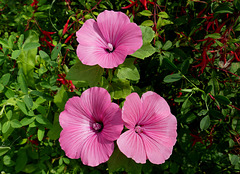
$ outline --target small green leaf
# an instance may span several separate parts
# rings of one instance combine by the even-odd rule
[[[140,26],[149,26],[149,27],[154,25],[154,22],[151,20],[146,20],[140,24],[142,25]]]
[[[18,151],[18,156],[16,160],[16,164],[15,169],[17,173],[24,169],[25,165],[26,166],[28,158],[27,159],[27,154],[25,148],[24,150],[23,148]]]
[[[28,115],[28,110],[27,112],[26,105],[23,103],[25,102],[19,101],[15,102],[17,103],[17,105],[20,109],[25,115]]]
[[[19,58],[17,57],[21,54],[21,50],[14,50],[12,53],[12,54],[11,58],[14,59]]]
[[[47,61],[51,60],[50,59],[49,55],[45,52],[41,50],[40,49],[39,53],[40,57],[44,60]]]
[[[169,50],[172,46],[172,42],[169,40],[168,39],[164,45],[163,44],[162,50]]]
[[[31,95],[25,95],[23,99],[24,102],[29,110],[31,110],[31,109],[33,106],[33,101],[31,97],[29,96]]]
[[[200,126],[201,130],[206,130],[210,125],[210,118],[208,115],[204,117],[200,122]]]
[[[10,73],[6,73],[8,74],[5,74],[1,77],[0,82],[2,85],[6,86],[8,83],[10,79],[10,75],[11,77]]]
[[[153,39],[155,35],[154,30],[153,32],[152,28],[144,26],[140,26],[142,33],[143,42],[148,43],[150,43]]]
[[[38,43],[34,43],[36,42],[30,43],[32,42],[24,44],[23,49],[25,51],[31,50],[32,49],[37,48],[41,45]]]
[[[9,110],[6,114],[7,119],[10,120],[12,117],[12,110]]]
[[[129,59],[126,59],[124,63],[120,65],[118,70],[117,77],[120,79],[125,79],[134,80],[136,81],[140,79],[140,76],[138,70],[133,64],[133,63],[135,59],[131,58],[127,58]]]
[[[54,103],[58,106],[61,111],[64,110],[65,105],[68,99],[68,95],[65,89],[64,88],[63,84],[60,89],[59,89],[57,93],[54,97]]]
[[[131,55],[131,56],[136,57],[142,59],[143,59],[150,56],[156,52],[156,49],[149,43],[143,43],[142,47],[136,51],[136,52]]]
[[[113,81],[110,85],[109,83],[109,88],[108,90],[111,95],[114,99],[118,99],[125,98],[131,93],[131,89],[130,82],[127,80],[115,80],[117,81]]]
[[[28,89],[25,77],[20,68],[19,73],[19,74],[17,78],[18,82],[20,85],[20,87],[23,93],[26,94],[28,93]]]
[[[10,147],[6,147],[0,146],[0,156],[2,156],[8,152],[11,148]]]
[[[144,11],[140,12],[141,15],[146,16],[152,16],[152,12],[148,10],[142,10]]]
[[[219,33],[212,33],[214,34],[209,34],[204,37],[205,38],[209,38],[218,39],[222,37]]]
[[[4,49],[5,48],[10,49],[10,47],[7,41],[0,38],[0,43]]]
[[[38,133],[37,131],[38,136],[38,140],[41,141],[42,141],[42,140],[44,137],[45,132],[45,128],[41,126],[38,128]]]
[[[181,79],[183,77],[179,74],[170,74],[172,75],[167,75],[164,79],[163,81],[166,83],[170,83],[175,82]]]
[[[222,104],[226,105],[230,104],[230,100],[224,96],[220,95],[216,95],[215,98],[220,104]]]
[[[8,121],[4,123],[2,127],[2,133],[4,134],[9,130],[10,126],[10,121]]]
[[[58,56],[59,52],[60,54],[61,48],[61,43],[58,43],[54,48],[52,51],[51,55],[51,59],[54,60],[56,60]]]
[[[163,63],[169,70],[176,71],[178,70],[177,66],[173,63],[167,58],[164,58],[163,61]]]
[[[29,118],[26,117],[24,118],[19,122],[23,125],[21,126],[25,126],[31,124],[35,119],[35,117]]]
[[[158,15],[159,17],[164,18],[169,18],[169,15],[165,12],[159,12]]]
[[[189,65],[189,61],[187,58],[182,64],[181,68],[181,72],[183,75],[187,74],[188,70],[190,63]]]
[[[229,159],[232,165],[237,165],[239,162],[239,156],[234,154],[227,154],[229,155]]]
[[[17,43],[18,45],[19,50],[23,49],[22,48],[23,41],[24,39],[24,35],[22,33],[19,38]]]
[[[10,121],[11,127],[15,128],[19,128],[23,126],[22,125],[17,119],[14,119]]]

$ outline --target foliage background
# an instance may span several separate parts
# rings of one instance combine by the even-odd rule
[[[0,5],[0,127],[0,172],[5,173],[125,173],[235,173],[240,172],[240,162],[239,158],[240,146],[240,94],[239,90],[240,58],[240,0],[217,1],[213,0],[202,1],[190,0],[186,1],[158,0],[115,1],[111,0],[55,0],[51,1],[43,0],[1,0]],[[178,121],[178,138],[171,157],[164,164],[154,165],[148,162],[143,165],[137,164],[132,160],[127,158],[116,148],[108,163],[102,164],[94,168],[82,165],[81,160],[68,159],[60,148],[58,140],[61,129],[58,120],[59,113],[63,110],[66,102],[71,96],[78,95],[90,86],[99,86],[108,90],[114,101],[122,106],[125,97],[132,92],[136,92],[140,95],[149,90],[157,92],[167,100]],[[131,20],[142,27],[144,45],[137,52],[129,56],[123,64],[113,69],[103,69],[98,66],[91,67],[81,64],[76,55],[77,42],[75,33],[87,19],[92,18],[96,19],[97,15],[106,9],[125,12]]]

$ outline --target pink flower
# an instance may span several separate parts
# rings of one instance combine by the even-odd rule
[[[81,97],[76,97],[70,98],[67,102],[65,106],[65,110],[61,112],[59,120],[60,124],[63,129],[60,135],[59,143],[61,147],[69,158],[76,159],[81,158],[83,164],[91,166],[96,166],[107,161],[111,155],[114,149],[114,142],[120,135],[123,128],[123,123],[121,117],[121,110],[117,104],[111,102],[111,98],[109,93],[104,88],[95,87],[88,89],[82,93]]]
[[[95,65],[97,64],[104,68],[113,68],[123,63],[127,55],[133,54],[137,50],[142,46],[142,36],[141,29],[135,23],[131,23],[128,17],[124,13],[120,12],[109,11],[105,10],[105,11],[99,14],[97,18],[97,22],[92,19],[87,20],[76,34],[79,44],[77,48],[77,55],[83,64],[90,65]]]
[[[177,127],[177,121],[175,117],[171,114],[169,106],[163,98],[157,94],[149,91],[143,94],[141,100],[137,93],[133,93],[126,97],[126,100],[123,107],[122,118],[125,123],[125,125],[129,130],[123,133],[117,141],[117,144],[121,152],[127,156],[128,158],[132,158],[135,162],[140,163],[146,163],[147,158],[151,163],[160,164],[165,162],[169,158],[172,153],[173,147],[176,141],[177,133],[176,131]]]

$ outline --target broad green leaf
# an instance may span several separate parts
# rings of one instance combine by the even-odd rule
[[[4,159],[2,160],[4,165],[9,166],[14,162],[12,161],[10,155],[6,155],[2,158]]]
[[[31,43],[32,42],[24,44],[23,49],[25,51],[26,51],[37,48],[41,45],[38,43],[33,43],[35,42]]]
[[[173,63],[167,58],[163,58],[163,63],[169,70],[176,71],[178,70],[177,66]]]
[[[37,136],[38,134],[38,140],[41,141],[42,141],[42,140],[44,137],[45,132],[45,128],[41,126],[38,128]]]
[[[12,117],[12,110],[9,110],[6,114],[7,119],[10,120]]]
[[[189,96],[183,103],[181,109],[181,114],[184,115],[191,110],[190,107],[192,104],[190,100],[189,101]]]
[[[43,124],[47,124],[46,118],[45,118],[41,115],[37,115],[36,117],[36,121],[39,123],[45,125]]]
[[[64,88],[63,84],[60,89],[59,89],[57,93],[54,97],[54,103],[58,106],[61,111],[64,110],[65,105],[68,99],[68,95]]]
[[[142,165],[137,163],[135,163],[135,161],[130,158],[127,158],[116,146],[113,153],[108,161],[108,168],[110,173],[112,173],[118,170],[119,169],[124,168],[127,173],[136,174],[141,174]]]
[[[0,146],[0,156],[2,156],[8,152],[11,148],[9,147]]]
[[[136,52],[131,55],[131,56],[136,57],[142,59],[143,59],[150,56],[155,53],[156,49],[149,43],[143,43],[142,47],[136,51]]]
[[[173,22],[167,19],[162,19],[160,16],[157,22],[157,29],[158,29],[164,26],[168,25],[173,24]]]
[[[224,96],[220,95],[216,95],[215,98],[220,104],[222,104],[226,105],[230,104],[230,100]]]
[[[110,85],[109,83],[109,87],[108,90],[111,95],[114,99],[118,99],[125,98],[131,93],[131,89],[130,82],[127,80],[115,80],[117,81],[113,81]]]
[[[60,133],[62,129],[59,123],[59,113],[55,113],[54,116],[53,127],[48,131],[47,136],[52,140],[56,140],[60,137]]]
[[[5,74],[1,77],[0,82],[2,85],[6,86],[8,83],[10,79],[10,75],[11,77],[10,73],[6,73],[8,74]]]
[[[79,60],[76,64],[71,67],[66,77],[69,80],[84,81],[88,82],[90,86],[95,86],[100,82],[102,74],[103,74],[104,70],[104,69],[97,65],[93,66],[90,66],[82,64]]]
[[[54,48],[52,51],[51,55],[51,59],[54,60],[56,60],[58,56],[59,52],[60,54],[61,48],[61,43],[58,43]]]
[[[10,47],[7,41],[0,38],[0,43],[4,49],[5,48],[10,49]]]
[[[126,59],[124,63],[120,65],[118,70],[117,77],[120,79],[125,79],[134,80],[136,81],[140,79],[140,76],[138,70],[134,65],[133,63],[135,59],[129,58],[127,59]]]
[[[24,169],[25,165],[26,166],[28,158],[25,148],[24,150],[23,148],[18,151],[18,156],[16,160],[16,163],[15,170],[17,173]]]
[[[22,172],[26,173],[30,173],[30,174],[37,170],[39,170],[38,165],[39,164],[27,164],[22,171]]]
[[[148,10],[142,10],[144,11],[140,12],[141,15],[146,16],[152,16],[152,12]]]
[[[229,158],[230,161],[232,165],[237,165],[239,162],[239,156],[234,154],[228,154]]]
[[[181,68],[181,72],[183,75],[187,74],[188,70],[190,63],[189,65],[189,61],[187,58],[182,64]]]
[[[47,61],[51,60],[50,59],[49,55],[45,52],[41,50],[40,49],[39,53],[40,57],[44,60]]]
[[[25,126],[31,124],[35,119],[35,117],[30,118],[26,117],[24,118],[19,122],[23,125],[21,126]]]
[[[18,82],[20,85],[20,87],[23,93],[26,94],[28,93],[28,89],[25,77],[23,73],[22,74],[22,69],[20,69],[19,72],[19,74],[17,78]]]
[[[172,42],[169,40],[168,39],[164,45],[163,44],[162,50],[167,50],[171,48],[172,46]]]
[[[163,81],[166,83],[170,83],[175,82],[181,79],[183,77],[179,74],[170,74],[172,75],[167,75],[164,79]]]
[[[33,106],[33,101],[30,95],[25,95],[23,98],[23,100],[26,105],[28,109],[28,110],[32,110],[31,109]]]
[[[8,44],[11,50],[13,48],[13,44],[14,40],[15,37],[13,35],[10,35],[9,39],[8,37]]]
[[[159,17],[164,18],[169,18],[169,15],[165,12],[159,12],[158,15]]]
[[[37,53],[38,50],[36,46],[35,48],[30,49],[22,50],[18,58],[18,64],[19,68],[22,68],[24,76],[25,76],[28,86],[30,86],[34,87],[35,85],[34,77],[33,76],[34,74],[35,60]],[[26,47],[28,48],[29,43],[37,43],[34,45],[38,44],[39,40],[39,38],[37,32],[33,31],[34,30],[30,30],[26,32],[27,38],[24,43],[23,46],[23,48]]]
[[[149,26],[149,27],[154,25],[154,22],[151,20],[146,20],[140,24],[142,25],[140,26]]]
[[[204,37],[205,38],[209,38],[218,39],[222,37],[219,33],[212,33],[214,34],[209,34]]]
[[[148,43],[150,43],[153,39],[155,34],[153,30],[152,29],[152,28],[144,26],[140,26],[142,33],[143,42]]]
[[[201,130],[205,130],[208,129],[209,125],[210,127],[210,118],[208,115],[204,117],[200,122],[200,126]]]
[[[11,59],[12,58],[13,59],[17,59],[20,54],[21,54],[21,50],[14,50],[12,53]]]
[[[26,115],[28,115],[28,111],[27,111],[25,103],[21,101],[17,101],[17,103],[16,101],[17,105],[22,112]]]
[[[23,41],[24,39],[24,35],[22,33],[19,38],[17,43],[18,45],[19,50],[23,49],[22,48]]]
[[[14,119],[10,121],[11,127],[15,128],[19,128],[22,127],[22,124],[20,123],[21,122],[16,119]]]
[[[9,130],[10,126],[10,121],[7,121],[3,124],[2,129],[2,133],[4,134]]]

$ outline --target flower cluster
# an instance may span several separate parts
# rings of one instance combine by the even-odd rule
[[[83,92],[81,97],[74,97],[69,99],[65,106],[65,110],[61,113],[59,118],[60,124],[63,129],[59,139],[61,147],[69,158],[76,159],[81,158],[83,164],[91,166],[96,166],[107,161],[113,152],[114,148],[114,141],[117,140],[117,144],[121,152],[138,163],[146,163],[146,159],[155,164],[160,164],[165,162],[170,156],[177,137],[177,122],[175,116],[172,115],[168,104],[162,97],[155,93],[150,91],[143,94],[141,98],[135,93],[130,94],[126,99],[122,111],[117,104],[111,102],[111,97],[106,89],[98,87],[92,87]],[[124,126],[129,129],[121,135]]]
[[[65,106],[65,110],[60,115],[59,120],[62,130],[59,141],[61,147],[69,158],[76,159],[81,158],[84,165],[95,166],[108,161],[114,150],[114,141],[117,141],[118,149],[125,155],[138,163],[146,163],[146,159],[155,164],[160,164],[165,162],[171,155],[177,136],[177,119],[170,113],[170,108],[166,101],[156,93],[148,91],[140,98],[137,93],[133,93],[126,97],[126,100],[122,109],[116,104],[111,102],[111,97],[106,89],[98,87],[93,87],[84,91],[80,97],[74,97],[69,99]],[[77,54],[82,63],[88,65],[99,65],[104,68],[113,68],[123,63],[127,55],[132,54],[143,45],[141,29],[135,23],[131,23],[129,19],[123,12],[106,11],[98,15],[97,22],[92,19],[87,20],[79,31],[77,31],[77,40],[79,44],[77,48]],[[129,130],[123,131],[124,126]]]

